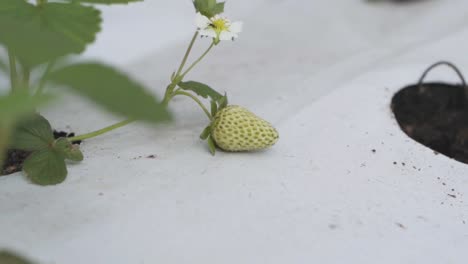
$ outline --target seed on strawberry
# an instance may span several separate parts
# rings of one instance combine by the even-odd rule
[[[227,106],[219,111],[215,116],[211,126],[211,137],[218,147],[226,151],[251,151],[263,149],[273,146],[279,138],[278,132],[276,130],[270,123],[258,117],[248,110],[239,106]]]

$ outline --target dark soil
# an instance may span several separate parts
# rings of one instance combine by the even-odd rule
[[[0,172],[0,176],[2,175],[6,175],[14,173],[22,170],[23,163],[28,157],[31,153],[32,152],[27,151],[12,149],[11,149],[7,151],[7,153],[6,158],[1,171]],[[61,131],[55,131],[54,129],[54,135],[55,139],[63,137],[72,137],[76,135],[73,133],[69,133]],[[73,144],[81,144],[81,141],[74,141]]]
[[[423,83],[420,87],[413,85],[406,87],[401,90],[393,97],[392,104],[392,109],[401,128],[406,134],[418,142],[432,149],[437,153],[440,153],[459,161],[468,164],[468,103],[465,97],[463,86],[444,83]]]

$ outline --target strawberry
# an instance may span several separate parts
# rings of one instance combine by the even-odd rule
[[[210,150],[214,155],[214,144],[223,150],[236,152],[243,151],[251,151],[263,149],[273,146],[277,141],[279,137],[278,133],[272,125],[266,121],[258,117],[248,110],[239,106],[232,106],[232,105],[221,109],[216,114],[211,124],[205,130],[200,137],[203,139],[207,139],[210,146]]]

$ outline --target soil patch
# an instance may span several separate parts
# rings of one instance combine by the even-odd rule
[[[461,85],[456,85],[438,82],[407,86],[394,95],[392,102],[392,109],[401,128],[406,134],[416,141],[434,150],[436,154],[440,153],[459,161],[468,164],[468,103],[465,97],[464,87]]]
[[[5,175],[11,174],[22,170],[23,162],[27,159],[31,152],[27,151],[14,149],[9,149],[11,150],[7,150],[6,158],[3,167],[0,171],[0,176]],[[54,135],[55,139],[63,137],[72,137],[76,135],[73,133],[69,133],[62,131],[55,131],[54,129]],[[81,144],[81,141],[74,141],[73,144]]]

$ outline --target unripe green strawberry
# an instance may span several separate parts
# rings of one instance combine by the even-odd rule
[[[226,151],[249,151],[258,150],[270,147],[276,143],[279,137],[278,133],[272,125],[266,121],[258,117],[248,110],[239,106],[227,106],[219,111],[215,116],[211,126],[211,136],[218,147]]]

